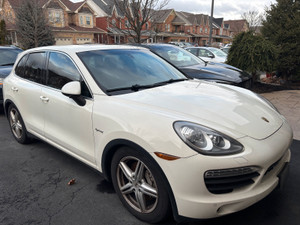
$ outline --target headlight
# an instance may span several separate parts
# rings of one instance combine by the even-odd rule
[[[224,155],[235,154],[243,151],[243,146],[237,141],[225,135],[206,127],[196,124],[182,121],[174,122],[174,128],[176,132],[183,141],[190,147],[200,153],[206,155]]]
[[[272,108],[280,114],[281,114],[277,108],[268,100],[264,97],[258,94],[256,94],[258,98],[259,98],[266,103]]]
[[[0,78],[0,85],[4,84],[3,83],[4,78]]]

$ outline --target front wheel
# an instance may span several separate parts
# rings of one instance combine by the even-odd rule
[[[21,116],[18,110],[15,105],[10,105],[8,109],[8,118],[10,126],[11,131],[14,137],[19,143],[24,144],[28,143],[30,141],[25,125]]]
[[[166,219],[170,211],[170,205],[167,191],[166,191],[163,178],[160,174],[158,169],[149,157],[142,153],[126,147],[124,147],[118,150],[112,160],[111,172],[113,185],[120,199],[127,209],[135,216],[141,220],[151,223],[156,223]]]

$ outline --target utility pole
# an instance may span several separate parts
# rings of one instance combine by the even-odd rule
[[[214,4],[214,0],[212,0],[211,11],[210,21],[210,25],[209,40],[209,46],[213,45],[212,44],[212,39],[213,25],[213,18]]]

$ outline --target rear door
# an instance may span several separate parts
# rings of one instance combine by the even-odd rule
[[[42,95],[45,100],[44,104],[45,114],[45,137],[51,142],[59,146],[72,155],[78,156],[82,159],[90,163],[94,164],[94,145],[92,119],[93,99],[90,91],[78,68],[68,55],[60,52],[49,52],[49,58],[46,76],[46,86],[42,90]],[[86,106],[79,106],[75,101],[61,93],[61,88],[67,83],[72,81],[80,81],[82,85],[82,95],[86,100]]]
[[[43,135],[44,125],[44,118],[43,103],[41,99],[41,95],[42,85],[44,82],[45,71],[46,53],[44,52],[35,52],[26,55],[21,59],[16,67],[15,72],[16,77],[12,78],[14,80],[14,84],[11,88],[10,92],[13,97],[14,103],[19,110],[23,118],[25,124],[28,131],[38,136]]]

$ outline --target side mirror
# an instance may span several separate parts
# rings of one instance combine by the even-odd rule
[[[209,53],[208,56],[208,57],[212,58],[216,58],[215,57],[213,54]]]
[[[61,90],[62,94],[69,97],[75,101],[79,106],[84,106],[86,104],[86,100],[81,96],[81,85],[79,81],[73,81],[64,85]]]

